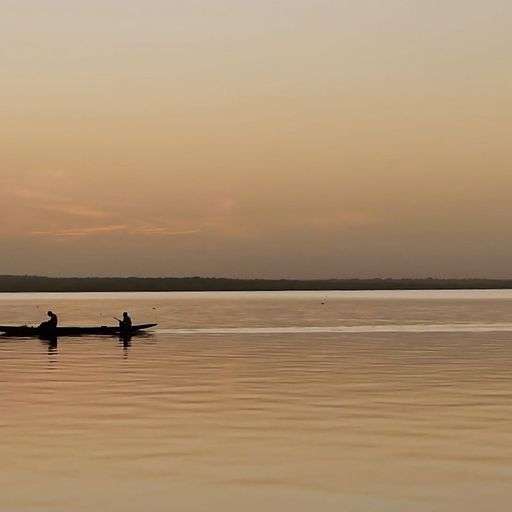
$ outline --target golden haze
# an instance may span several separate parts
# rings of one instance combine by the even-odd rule
[[[511,76],[509,62],[511,3],[495,0],[487,2],[452,0],[443,4],[401,1],[269,1],[86,1],[30,0],[22,3],[8,0],[2,8],[0,27],[3,34],[0,142],[0,179],[2,198],[0,273],[155,275],[190,274],[283,277],[385,276],[507,276],[512,247],[507,235],[512,214],[509,206]]]

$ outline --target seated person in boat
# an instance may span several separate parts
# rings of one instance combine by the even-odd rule
[[[119,326],[122,331],[130,331],[132,327],[132,321],[128,313],[124,311],[123,315],[123,319],[119,321]]]
[[[56,314],[51,311],[48,311],[47,315],[49,316],[49,320],[41,323],[39,326],[40,329],[44,329],[49,330],[56,329],[58,324],[58,318]]]

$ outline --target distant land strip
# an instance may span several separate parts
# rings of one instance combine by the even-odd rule
[[[168,277],[156,278],[134,277],[88,277],[82,278],[68,277],[14,276],[0,276],[0,293],[35,292],[150,292],[183,291],[295,291],[360,290],[444,290],[467,289],[512,289],[512,279],[439,279],[435,278],[415,279],[333,279],[311,280],[277,279],[249,279],[194,277]]]

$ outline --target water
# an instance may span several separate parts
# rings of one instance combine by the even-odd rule
[[[352,292],[298,293],[46,294],[0,295],[0,324],[38,322],[48,307],[57,311],[63,324],[106,324],[127,308],[136,320],[160,323],[154,333],[124,343],[114,338],[61,338],[56,346],[39,340],[7,339],[0,341],[0,511],[14,511],[232,511],[374,511],[474,511],[506,509],[512,494],[512,292]]]

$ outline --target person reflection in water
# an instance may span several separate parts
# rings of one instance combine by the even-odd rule
[[[132,321],[128,313],[124,311],[123,315],[123,319],[122,320],[118,320],[120,329],[123,332],[127,332],[131,331],[132,325]]]
[[[48,346],[48,354],[58,353],[58,338],[55,336],[48,336],[48,338],[46,342]],[[49,361],[52,362],[57,362],[55,361]]]
[[[132,345],[131,341],[133,337],[129,334],[122,334],[122,332],[119,336],[119,341],[123,349],[125,359],[128,355],[128,351],[129,349]]]
[[[56,314],[51,311],[48,311],[47,315],[49,316],[49,320],[41,323],[39,326],[40,329],[47,330],[53,330],[57,328],[58,322],[58,318]]]

